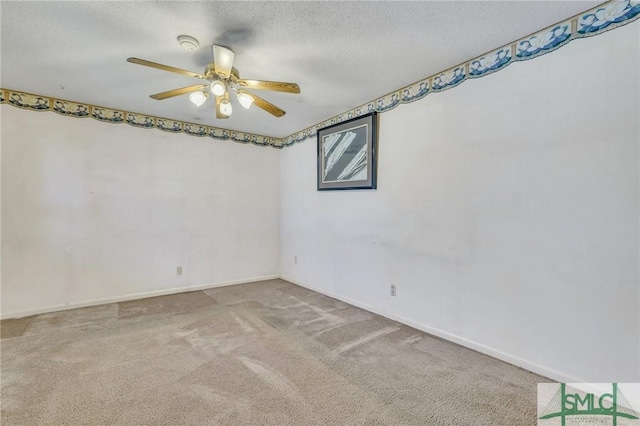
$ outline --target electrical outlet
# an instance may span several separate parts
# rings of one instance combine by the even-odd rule
[[[390,288],[390,292],[391,296],[395,297],[396,295],[396,286],[392,284]]]
[[[183,270],[182,266],[177,266],[176,271],[176,275],[180,276],[181,274],[182,276]]]
[[[294,256],[294,264],[297,264],[298,258],[297,260],[297,256]]]

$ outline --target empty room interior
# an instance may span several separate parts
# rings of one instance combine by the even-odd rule
[[[580,1],[303,2],[0,2],[1,249],[0,290],[0,424],[5,425],[565,425],[577,414],[620,425],[640,425],[640,22],[640,0]],[[610,387],[594,404],[585,403],[599,385]]]

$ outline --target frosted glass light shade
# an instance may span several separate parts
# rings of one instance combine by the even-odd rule
[[[252,104],[254,100],[252,96],[246,93],[242,92],[238,93],[237,98],[239,102],[244,108],[249,109]]]
[[[207,95],[202,91],[197,91],[190,94],[189,99],[198,107],[202,105],[207,99]]]
[[[219,80],[216,80],[211,83],[210,88],[211,86],[211,91],[214,95],[219,96],[223,95],[226,91],[226,88],[223,82]]]
[[[232,107],[231,103],[227,100],[223,100],[220,104],[220,113],[226,116],[230,116],[232,112]]]

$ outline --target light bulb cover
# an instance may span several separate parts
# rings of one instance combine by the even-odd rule
[[[197,91],[192,93],[191,93],[189,97],[190,101],[196,105],[198,107],[200,106],[207,100],[208,96],[205,92],[201,91]]]
[[[211,91],[215,96],[220,96],[226,93],[226,87],[225,85],[222,81],[218,80],[214,80],[210,85]]]
[[[248,93],[239,91],[237,95],[237,98],[239,102],[245,109],[249,109],[253,102],[254,102],[254,98],[249,94]]]
[[[232,106],[228,99],[224,99],[220,104],[220,113],[226,116],[230,116],[232,112]]]

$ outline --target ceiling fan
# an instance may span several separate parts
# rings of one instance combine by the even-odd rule
[[[246,89],[266,90],[300,94],[300,87],[294,83],[270,81],[241,79],[238,70],[233,67],[234,55],[233,51],[223,46],[213,45],[213,62],[207,65],[203,74],[193,72],[137,58],[133,57],[127,58],[128,62],[188,76],[207,81],[202,83],[150,95],[152,99],[161,100],[190,93],[190,99],[196,106],[200,106],[207,100],[211,93],[215,98],[216,106],[216,118],[227,119],[232,113],[232,106],[230,102],[230,92],[235,94],[240,105],[248,109],[253,104],[260,108],[277,117],[283,116],[286,112],[280,108]]]

